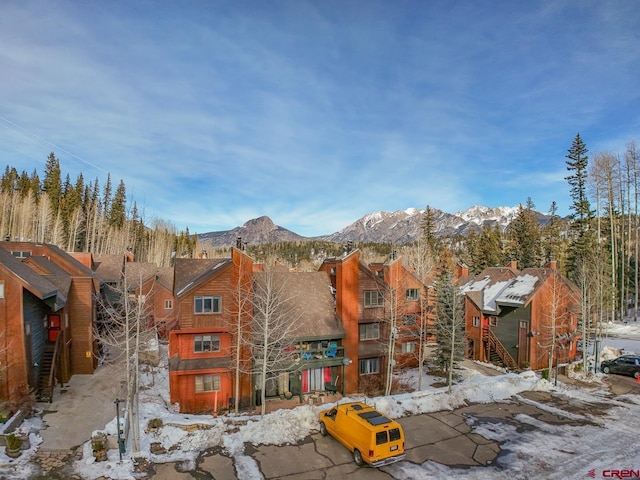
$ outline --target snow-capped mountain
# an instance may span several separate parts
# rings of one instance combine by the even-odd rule
[[[409,208],[393,212],[381,211],[367,214],[341,230],[331,234],[315,237],[304,237],[282,227],[275,225],[269,217],[264,216],[246,222],[243,226],[227,231],[205,233],[199,235],[200,240],[217,247],[234,245],[238,237],[249,244],[286,241],[323,240],[339,243],[352,242],[372,242],[402,244],[415,240],[422,235],[422,222],[424,211],[416,208]],[[487,225],[498,225],[505,230],[517,215],[520,207],[500,207],[492,208],[481,206],[473,206],[466,210],[450,214],[437,209],[432,209],[436,227],[436,233],[441,236],[465,235],[472,230],[478,230]],[[546,223],[548,216],[537,212],[541,224]]]
[[[491,208],[483,206],[473,206],[466,210],[456,213],[453,215],[459,217],[468,222],[481,225],[485,222],[494,221],[502,226],[506,226],[517,216],[520,207],[501,207]]]

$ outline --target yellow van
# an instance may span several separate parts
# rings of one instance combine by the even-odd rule
[[[405,458],[403,429],[399,423],[385,416],[370,406],[362,402],[350,402],[340,404],[320,414],[320,431],[323,436],[329,434],[335,438],[353,453],[354,462],[359,466],[365,463],[375,467],[379,467],[396,462]]]

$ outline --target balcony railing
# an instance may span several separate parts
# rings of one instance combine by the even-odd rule
[[[344,358],[344,347],[334,342],[324,343],[319,343],[304,344],[298,351],[301,359],[307,361],[327,359],[339,359]]]

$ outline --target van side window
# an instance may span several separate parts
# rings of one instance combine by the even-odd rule
[[[389,433],[390,441],[396,441],[401,439],[400,431],[398,428],[394,428],[390,430],[389,429]]]
[[[376,432],[376,445],[380,445],[382,444],[387,443],[387,433],[386,431]]]

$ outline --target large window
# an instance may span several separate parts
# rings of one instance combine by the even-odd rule
[[[195,377],[195,392],[198,393],[217,391],[221,390],[220,389],[220,375],[199,375]]]
[[[359,324],[359,331],[360,340],[364,340],[377,339],[380,337],[379,324],[377,323],[372,323],[368,324]]]
[[[419,294],[419,289],[415,288],[410,288],[406,290],[406,300],[410,301],[414,301],[419,300],[420,295]]]
[[[370,374],[379,373],[380,369],[379,368],[379,363],[380,363],[378,358],[371,358],[369,359],[363,359],[359,361],[360,374]]]
[[[383,296],[380,292],[376,291],[364,291],[364,307],[378,307],[384,305],[384,300]]]
[[[194,299],[194,314],[221,313],[221,296],[196,296]]]
[[[194,352],[215,352],[220,351],[220,343],[218,335],[196,335],[194,338]]]

